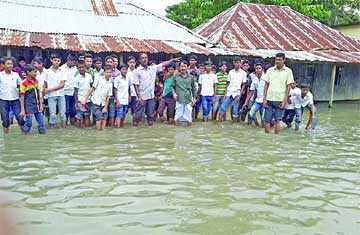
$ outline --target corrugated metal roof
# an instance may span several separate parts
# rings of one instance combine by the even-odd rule
[[[347,63],[360,63],[357,53],[347,53],[350,51],[360,51],[360,41],[346,36],[335,30],[295,11],[288,7],[283,7],[267,5],[238,3],[232,7],[215,17],[208,22],[198,27],[195,31],[206,38],[211,42],[223,47],[239,53],[247,53],[253,56],[268,57],[272,57],[276,51],[285,51],[288,58],[299,60],[312,61],[344,62]]]
[[[97,52],[95,53],[104,52],[142,52],[153,53],[182,54],[192,53],[209,55],[228,54],[225,50],[213,50],[194,43],[179,42],[160,40],[142,40],[131,38],[125,38],[105,36],[94,36],[70,34],[58,34],[36,33],[4,29],[0,29],[0,45],[6,46],[9,45],[21,47],[38,47],[44,49],[59,49],[75,51],[83,50]]]
[[[206,41],[202,37],[182,26],[172,21],[145,10],[130,3],[125,3],[124,1],[100,0],[0,0],[0,28],[27,32],[31,32],[57,34],[75,34],[80,35],[103,36],[131,38],[135,38],[141,40],[157,40],[176,41],[186,43],[205,43]]]

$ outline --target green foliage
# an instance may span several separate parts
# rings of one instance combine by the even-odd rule
[[[355,12],[360,9],[360,0],[283,0],[244,0],[240,2],[248,2],[284,6],[288,6],[297,11],[303,14],[328,25],[333,26],[341,24],[348,24],[356,22],[360,22],[359,16]],[[167,8],[167,17],[189,28],[194,28],[205,22],[216,15],[232,6],[238,2],[238,0],[185,0],[185,1]]]

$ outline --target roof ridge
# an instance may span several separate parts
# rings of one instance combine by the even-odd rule
[[[205,42],[209,44],[214,44],[207,39],[196,32],[192,30],[191,30],[183,25],[180,24],[166,17],[160,15],[156,13],[146,9],[131,2],[125,2],[122,4],[125,4],[133,6],[146,12],[160,19],[176,26],[185,30],[189,33],[197,37]]]
[[[57,7],[47,6],[40,4],[32,4],[20,2],[17,2],[5,0],[0,0],[0,3],[4,3],[8,4],[24,6],[31,7],[36,7],[52,9],[68,10],[70,11],[87,12],[92,12],[92,10],[83,10],[71,8],[61,7]]]

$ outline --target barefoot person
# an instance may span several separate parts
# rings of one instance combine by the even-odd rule
[[[123,128],[124,126],[124,121],[128,110],[130,95],[130,89],[131,83],[130,78],[126,76],[127,72],[127,66],[121,64],[120,69],[120,75],[115,78],[114,81],[114,93],[116,108],[116,116],[115,127],[118,128]]]
[[[46,130],[43,115],[43,100],[39,84],[36,78],[37,72],[36,68],[31,65],[25,65],[24,70],[26,77],[22,82],[20,86],[20,96],[21,112],[21,116],[25,117],[25,123],[23,129],[25,133],[30,133],[32,126],[32,117],[34,116],[37,122],[38,126],[38,130],[39,134],[45,134]]]
[[[288,102],[288,98],[291,85],[294,81],[293,74],[291,69],[285,66],[285,53],[278,53],[275,57],[275,66],[268,69],[264,77],[266,84],[264,90],[264,96],[263,105],[265,108],[264,120],[265,124],[265,132],[270,133],[271,127],[271,123],[275,120],[275,134],[280,134],[281,126],[280,122],[283,116],[284,110]]]
[[[15,72],[13,72],[13,66],[14,66],[12,58],[9,57],[4,59],[4,71],[0,72],[0,108],[2,123],[2,125],[6,134],[9,133],[10,123],[10,109],[14,112],[16,119],[18,123],[21,128],[24,124],[23,118],[20,114],[19,87],[21,82],[20,76]]]
[[[177,124],[180,122],[186,122],[190,126],[192,122],[192,108],[195,103],[195,98],[197,94],[196,86],[195,85],[195,81],[192,76],[188,72],[188,65],[186,61],[180,62],[179,70],[179,74],[173,78],[173,96],[176,101],[175,122]]]
[[[90,96],[91,105],[91,112],[95,115],[96,121],[96,130],[102,130],[106,127],[108,112],[109,99],[113,93],[113,84],[111,80],[112,76],[112,67],[107,65],[104,68],[104,76],[99,77],[94,83],[91,89],[87,93],[81,102],[83,106],[85,106]]]

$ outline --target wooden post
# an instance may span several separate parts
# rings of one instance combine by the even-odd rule
[[[337,67],[334,63],[332,70],[331,79],[330,90],[329,107],[330,108],[334,107],[333,106],[334,96],[335,87],[336,71]]]
[[[6,50],[7,57],[11,57],[11,48],[9,47],[7,47]]]

